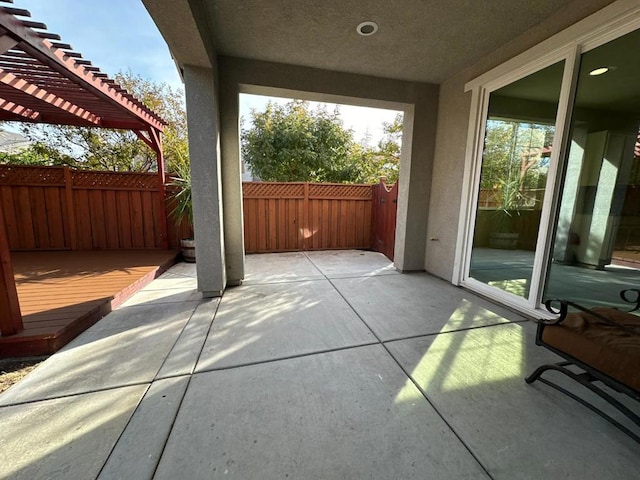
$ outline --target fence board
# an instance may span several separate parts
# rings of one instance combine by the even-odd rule
[[[30,200],[29,187],[25,186],[20,186],[15,190],[14,203],[20,207],[20,212],[25,221],[21,223],[19,230],[21,237],[21,242],[29,249],[36,249],[36,244],[33,226],[32,209]]]
[[[116,196],[114,191],[104,191],[104,211],[106,227],[106,232],[107,248],[112,249],[118,248],[120,244],[119,239],[119,232],[117,226],[118,218],[116,200]]]
[[[93,249],[105,249],[107,246],[107,237],[105,227],[105,218],[103,204],[103,192],[99,190],[87,190],[87,195],[89,199],[90,218],[91,224],[92,245]]]
[[[168,237],[164,238],[159,185],[155,174],[80,171],[61,167],[20,167],[0,165],[0,201],[12,250],[57,249],[106,249],[161,248],[165,239],[173,249],[179,246],[179,240],[190,235],[191,227],[186,221],[177,227],[169,216]],[[364,185],[252,182],[243,184],[245,246],[248,253],[349,248],[369,248],[371,244],[372,186]],[[171,201],[166,196],[163,204],[171,212]]]
[[[120,242],[123,249],[132,248],[131,222],[129,198],[128,192],[124,191],[115,191],[118,216],[118,223]]]
[[[164,236],[163,220],[159,216],[163,213],[157,204],[160,198],[157,174],[150,173],[135,173],[101,172],[76,170],[65,167],[40,167],[0,165],[0,207],[4,211],[9,243],[12,250],[89,249],[155,248],[162,248]],[[171,234],[175,238],[179,238],[185,229],[182,225]]]
[[[385,184],[383,179],[380,184],[374,187],[374,192],[372,208],[372,212],[369,216],[371,222],[371,245],[373,249],[386,255],[389,259],[393,259],[394,255],[395,231],[397,210],[398,184],[388,187]]]
[[[48,242],[49,232],[48,223],[46,215],[46,206],[44,190],[42,187],[34,187],[29,189],[29,195],[33,221],[33,228],[36,246],[36,247],[45,249],[48,248],[49,240]]]
[[[132,243],[134,248],[144,248],[143,214],[142,209],[142,201],[139,191],[129,191],[129,197],[131,212],[131,225]]]
[[[75,208],[76,229],[77,235],[77,244],[79,249],[84,250],[89,250],[93,248],[93,241],[91,227],[91,215],[88,192],[87,190],[78,190],[73,192],[73,200]]]
[[[261,182],[244,182],[243,190],[245,249],[247,253],[310,250],[361,248],[370,248],[370,219],[366,218],[367,213],[371,215],[372,187],[367,185],[319,184]]]
[[[271,198],[266,201],[267,205],[268,233],[268,249],[274,251],[278,250],[278,245],[277,213],[276,202],[280,200],[278,200]]]
[[[50,248],[59,249],[64,249],[66,246],[64,228],[64,219],[62,203],[64,194],[64,190],[58,187],[53,187],[45,189],[46,215],[49,225],[49,236]]]
[[[287,211],[287,226],[288,230],[287,235],[287,241],[285,249],[288,250],[298,250],[298,222],[296,213],[297,211],[297,206],[295,201],[290,201],[288,202],[283,202]]]
[[[143,242],[144,248],[155,248],[155,241],[154,228],[153,224],[156,217],[153,216],[154,209],[153,206],[154,200],[151,191],[140,191],[142,205],[143,219],[143,236],[144,240]]]

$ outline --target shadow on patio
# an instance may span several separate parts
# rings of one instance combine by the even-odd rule
[[[194,266],[179,264],[130,299],[1,396],[0,478],[261,478],[624,478],[640,466],[637,444],[596,415],[544,385],[526,385],[523,379],[539,364],[554,360],[554,355],[534,345],[535,325],[513,313],[426,274],[399,275],[382,255],[357,250],[247,256],[247,284],[227,291],[222,299],[202,301],[195,290]]]

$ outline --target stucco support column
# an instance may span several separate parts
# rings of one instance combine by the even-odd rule
[[[226,285],[225,252],[221,174],[220,135],[216,78],[213,69],[184,65],[184,72],[192,185],[192,194],[194,218],[194,233],[196,244],[197,274],[198,290],[206,297],[213,297],[222,295]]]
[[[416,271],[425,269],[425,247],[431,184],[435,131],[437,116],[437,96],[425,88],[413,107],[405,110],[403,122],[403,137],[399,178],[394,265],[400,271]]]
[[[240,160],[239,115],[239,92],[237,83],[225,81],[223,72],[221,69],[220,96],[221,142],[224,222],[224,233],[227,286],[239,286],[244,278],[244,239],[241,166]]]

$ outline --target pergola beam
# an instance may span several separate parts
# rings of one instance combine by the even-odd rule
[[[150,125],[162,132],[164,125],[163,121],[151,113],[149,109],[142,106],[103,82],[81,66],[76,66],[73,58],[69,57],[68,53],[59,48],[55,48],[53,43],[43,37],[42,32],[37,32],[27,27],[19,20],[5,8],[0,8],[0,27],[4,28],[9,34],[20,40],[21,49],[34,58],[39,60],[50,68],[57,71],[66,77],[85,88],[104,100],[112,104],[128,110],[130,115],[137,117],[144,124]],[[22,12],[17,15],[27,15]]]
[[[16,115],[20,117],[24,117],[25,120],[36,122],[40,117],[40,113],[31,109],[27,108],[23,106],[6,100],[0,99],[0,110],[8,112],[13,115]]]
[[[10,87],[29,96],[63,111],[69,114],[80,118],[88,123],[98,126],[101,124],[101,119],[97,116],[81,107],[74,104],[63,98],[59,97],[8,72],[0,71],[0,83]]]
[[[18,44],[18,41],[16,40],[12,37],[9,35],[5,34],[0,37],[0,54],[4,54],[14,47]]]

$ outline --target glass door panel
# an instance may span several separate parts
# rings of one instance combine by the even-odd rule
[[[529,294],[546,181],[554,139],[554,130],[565,62],[560,62],[490,93],[480,176],[480,181],[469,273],[469,277],[524,298]]]
[[[625,288],[638,288],[640,284],[640,109],[640,31],[636,31],[583,54],[581,59],[577,92],[572,114],[571,139],[565,160],[565,172],[556,222],[552,253],[543,299],[566,298],[588,306],[601,305],[625,306],[619,296],[619,291]]]

